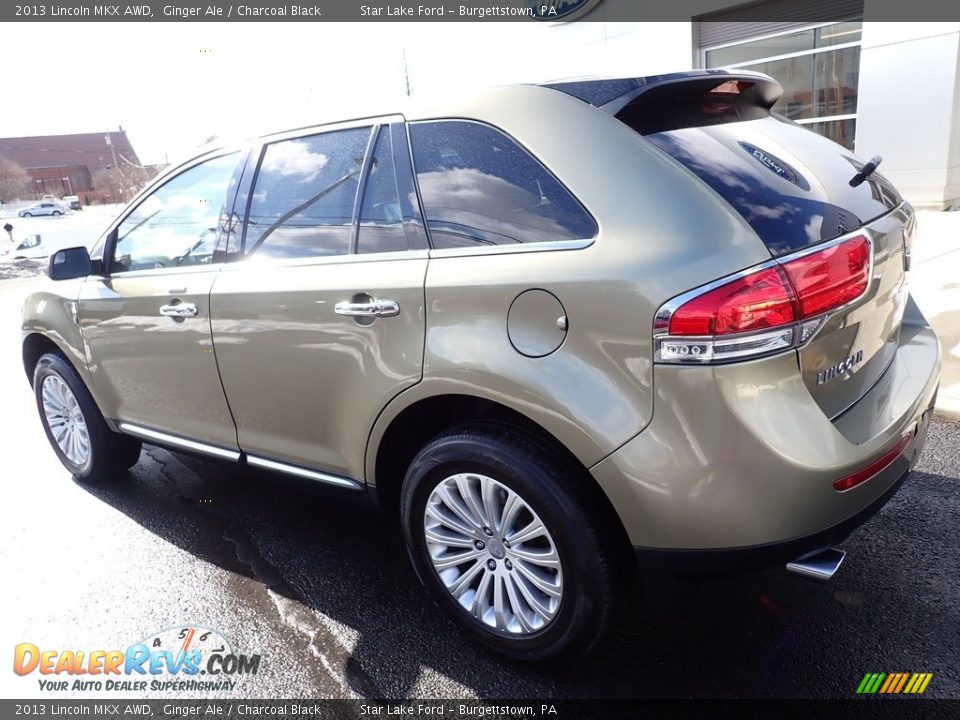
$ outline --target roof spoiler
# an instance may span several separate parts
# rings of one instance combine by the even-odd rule
[[[712,114],[715,122],[728,122],[736,118],[745,119],[767,115],[784,91],[779,83],[769,76],[751,71],[698,70],[649,77],[608,80],[587,80],[556,83],[546,86],[574,96],[622,119],[628,114],[632,125],[643,134],[704,123]]]

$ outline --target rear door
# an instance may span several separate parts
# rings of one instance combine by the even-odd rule
[[[225,267],[211,293],[214,342],[222,380],[237,426],[239,444],[250,460],[318,470],[346,479],[362,480],[367,437],[377,415],[393,396],[421,379],[424,336],[424,280],[428,261],[425,236],[416,203],[402,125],[383,121],[282,138],[265,144],[248,197],[241,258]]]

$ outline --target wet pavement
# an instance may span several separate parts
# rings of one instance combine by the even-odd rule
[[[776,568],[764,573],[684,584],[646,611],[644,593],[635,586],[610,638],[586,658],[572,667],[538,668],[506,663],[473,645],[439,614],[409,568],[396,521],[343,492],[148,447],[129,475],[96,487],[77,483],[63,470],[46,443],[20,362],[16,318],[20,295],[37,281],[0,282],[0,526],[4,529],[0,555],[0,652],[11,653],[14,644],[27,641],[48,649],[121,649],[168,626],[200,626],[221,631],[240,652],[263,656],[258,674],[238,677],[236,695],[259,697],[746,697],[750,696],[851,697],[865,672],[933,672],[926,696],[960,698],[960,545],[956,520],[960,499],[960,424],[935,419],[918,470],[889,505],[842,546],[849,555],[834,581],[826,584],[804,581]],[[0,697],[39,697],[37,674],[22,678],[0,671]]]

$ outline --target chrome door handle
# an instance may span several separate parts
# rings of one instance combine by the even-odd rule
[[[177,318],[185,318],[197,316],[198,312],[197,306],[192,303],[173,303],[160,306],[159,315]]]
[[[398,315],[400,310],[399,302],[392,300],[374,300],[370,302],[350,302],[346,301],[340,302],[335,305],[335,313],[339,315],[349,316],[370,317],[390,317]]]

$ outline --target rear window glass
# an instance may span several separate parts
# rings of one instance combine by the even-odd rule
[[[245,239],[245,253],[260,258],[303,258],[347,254],[350,250],[353,227],[353,209],[371,128],[357,128],[276,142],[267,146],[253,187]]]
[[[380,130],[373,153],[364,189],[359,221],[360,222],[357,253],[367,253],[404,251],[408,249],[403,223],[403,213],[400,202],[389,127]]]
[[[467,121],[437,121],[411,124],[410,130],[415,169],[433,246],[443,248],[529,243],[592,238],[597,232],[596,224],[579,203],[537,160],[502,132],[484,124]]]

